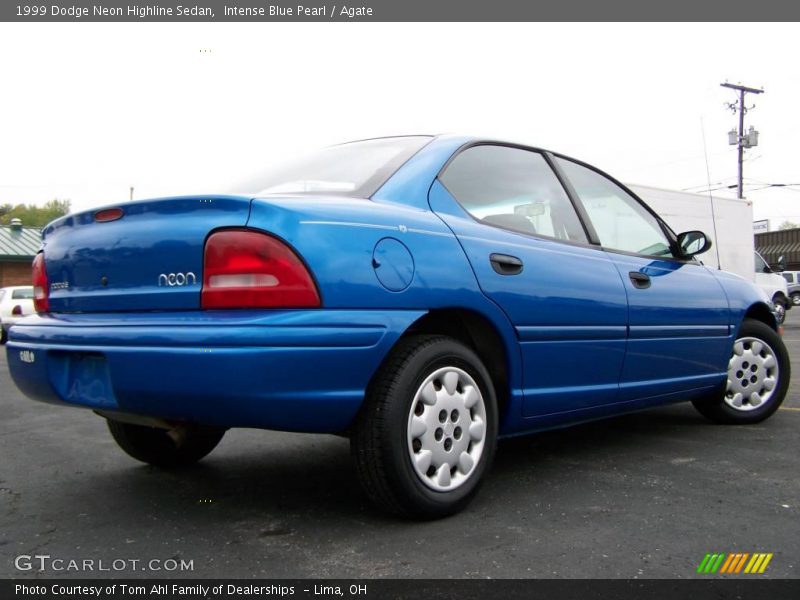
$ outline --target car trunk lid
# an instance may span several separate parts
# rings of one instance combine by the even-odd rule
[[[196,309],[200,307],[204,243],[210,232],[221,227],[240,227],[246,225],[249,216],[251,199],[246,197],[224,196],[191,196],[132,202],[67,216],[48,226],[43,233],[43,244],[49,291],[50,312],[92,312],[178,310]]]

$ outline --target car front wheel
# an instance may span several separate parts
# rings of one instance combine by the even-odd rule
[[[195,463],[211,452],[221,440],[225,432],[223,429],[184,425],[179,426],[172,430],[121,422],[108,419],[107,424],[113,438],[123,451],[136,460],[156,466],[170,468],[185,466]]]
[[[401,515],[417,518],[438,518],[460,511],[474,496],[494,454],[497,434],[497,406],[494,389],[489,374],[475,353],[461,342],[449,337],[425,335],[412,337],[402,341],[387,360],[371,385],[351,437],[351,447],[359,479],[367,495],[379,507]]]
[[[782,403],[788,388],[790,377],[790,362],[787,350],[780,336],[770,327],[759,321],[745,319],[734,342],[722,393],[718,390],[706,398],[694,401],[695,407],[706,417],[716,422],[730,424],[744,424],[761,422],[773,414]]]
[[[796,306],[800,305],[800,292],[795,292],[791,294],[791,300],[793,305]]]

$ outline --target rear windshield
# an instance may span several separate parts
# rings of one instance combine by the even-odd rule
[[[368,197],[378,190],[395,171],[433,138],[429,136],[406,136],[404,137],[382,138],[354,142],[328,147],[295,161],[277,167],[251,179],[233,190],[237,193],[252,195],[281,194],[327,194]]]
[[[12,294],[11,299],[33,299],[33,287],[30,288],[24,288],[20,289],[12,290]]]

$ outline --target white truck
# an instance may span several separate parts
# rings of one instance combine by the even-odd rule
[[[702,230],[712,241],[712,249],[698,258],[709,267],[718,268],[735,273],[759,286],[773,302],[779,321],[783,322],[786,312],[792,305],[788,296],[787,282],[777,271],[782,270],[782,265],[777,265],[773,268],[755,251],[754,246],[752,202],[741,199],[695,194],[639,185],[629,185],[630,189],[639,196],[659,214],[676,233],[691,230]]]

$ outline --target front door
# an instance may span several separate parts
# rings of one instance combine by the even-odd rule
[[[555,163],[562,171],[582,203],[595,234],[615,266],[625,287],[629,306],[629,342],[620,381],[620,401],[688,392],[717,384],[724,379],[732,345],[727,299],[722,287],[709,269],[697,262],[676,259],[667,232],[659,220],[626,190],[599,172],[565,158],[555,158]]]

